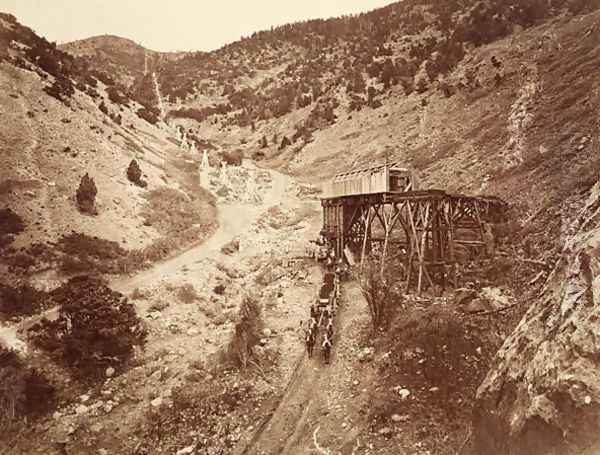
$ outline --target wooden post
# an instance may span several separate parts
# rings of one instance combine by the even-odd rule
[[[367,215],[365,219],[364,226],[364,233],[362,249],[361,255],[360,270],[361,273],[363,269],[364,260],[366,252],[367,238],[370,234],[370,227],[371,211],[370,207],[367,207]]]
[[[424,256],[425,252],[425,244],[428,231],[427,227],[429,222],[429,210],[430,208],[428,204],[425,209],[425,213],[423,223],[423,229],[421,235],[421,242],[419,254],[419,270],[417,290],[417,295],[420,295],[421,291],[422,280],[423,270],[425,266],[425,260]]]
[[[397,212],[396,207],[392,204],[390,214],[389,212],[386,216],[385,211],[383,215],[385,223],[385,234],[384,243],[381,262],[381,267],[380,272],[382,278],[385,265],[385,261],[387,253],[388,244],[389,240],[389,236],[394,227],[400,212]]]
[[[345,233],[344,218],[344,206],[341,204],[338,208],[338,217],[339,233],[338,250],[336,256],[336,260],[340,258],[343,254],[344,240]]]

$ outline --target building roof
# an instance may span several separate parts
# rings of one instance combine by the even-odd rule
[[[367,167],[355,169],[351,169],[337,174],[333,177],[332,181],[338,181],[360,176],[366,174],[370,173],[374,173],[382,170],[387,167],[394,170],[408,171],[408,169],[400,166],[400,162],[392,162],[385,164],[378,164]]]

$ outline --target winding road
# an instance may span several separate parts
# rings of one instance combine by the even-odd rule
[[[286,188],[291,181],[290,177],[274,171],[269,171],[271,178],[271,188],[263,196],[261,205],[255,205],[239,203],[220,206],[218,212],[218,227],[214,233],[201,244],[186,251],[176,256],[159,263],[149,269],[130,277],[120,277],[110,283],[113,289],[126,294],[138,287],[143,287],[155,283],[185,267],[192,269],[194,264],[200,259],[218,257],[222,254],[220,250],[223,245],[248,230],[257,219],[263,213],[270,207],[284,201]]]

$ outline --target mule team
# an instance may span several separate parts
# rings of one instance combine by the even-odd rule
[[[308,356],[312,357],[315,345],[320,345],[323,359],[326,364],[329,363],[333,341],[335,319],[341,299],[340,298],[341,288],[340,284],[342,273],[342,268],[338,265],[333,273],[329,271],[324,274],[323,279],[323,283],[320,289],[318,299],[310,306],[310,317],[308,325],[305,330],[305,340]]]

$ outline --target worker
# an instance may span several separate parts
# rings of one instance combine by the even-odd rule
[[[329,364],[330,355],[331,353],[332,343],[329,337],[325,334],[324,340],[322,344],[322,353],[326,364]]]
[[[305,340],[307,351],[309,358],[312,357],[313,350],[315,341],[315,332],[311,330],[307,333]]]

